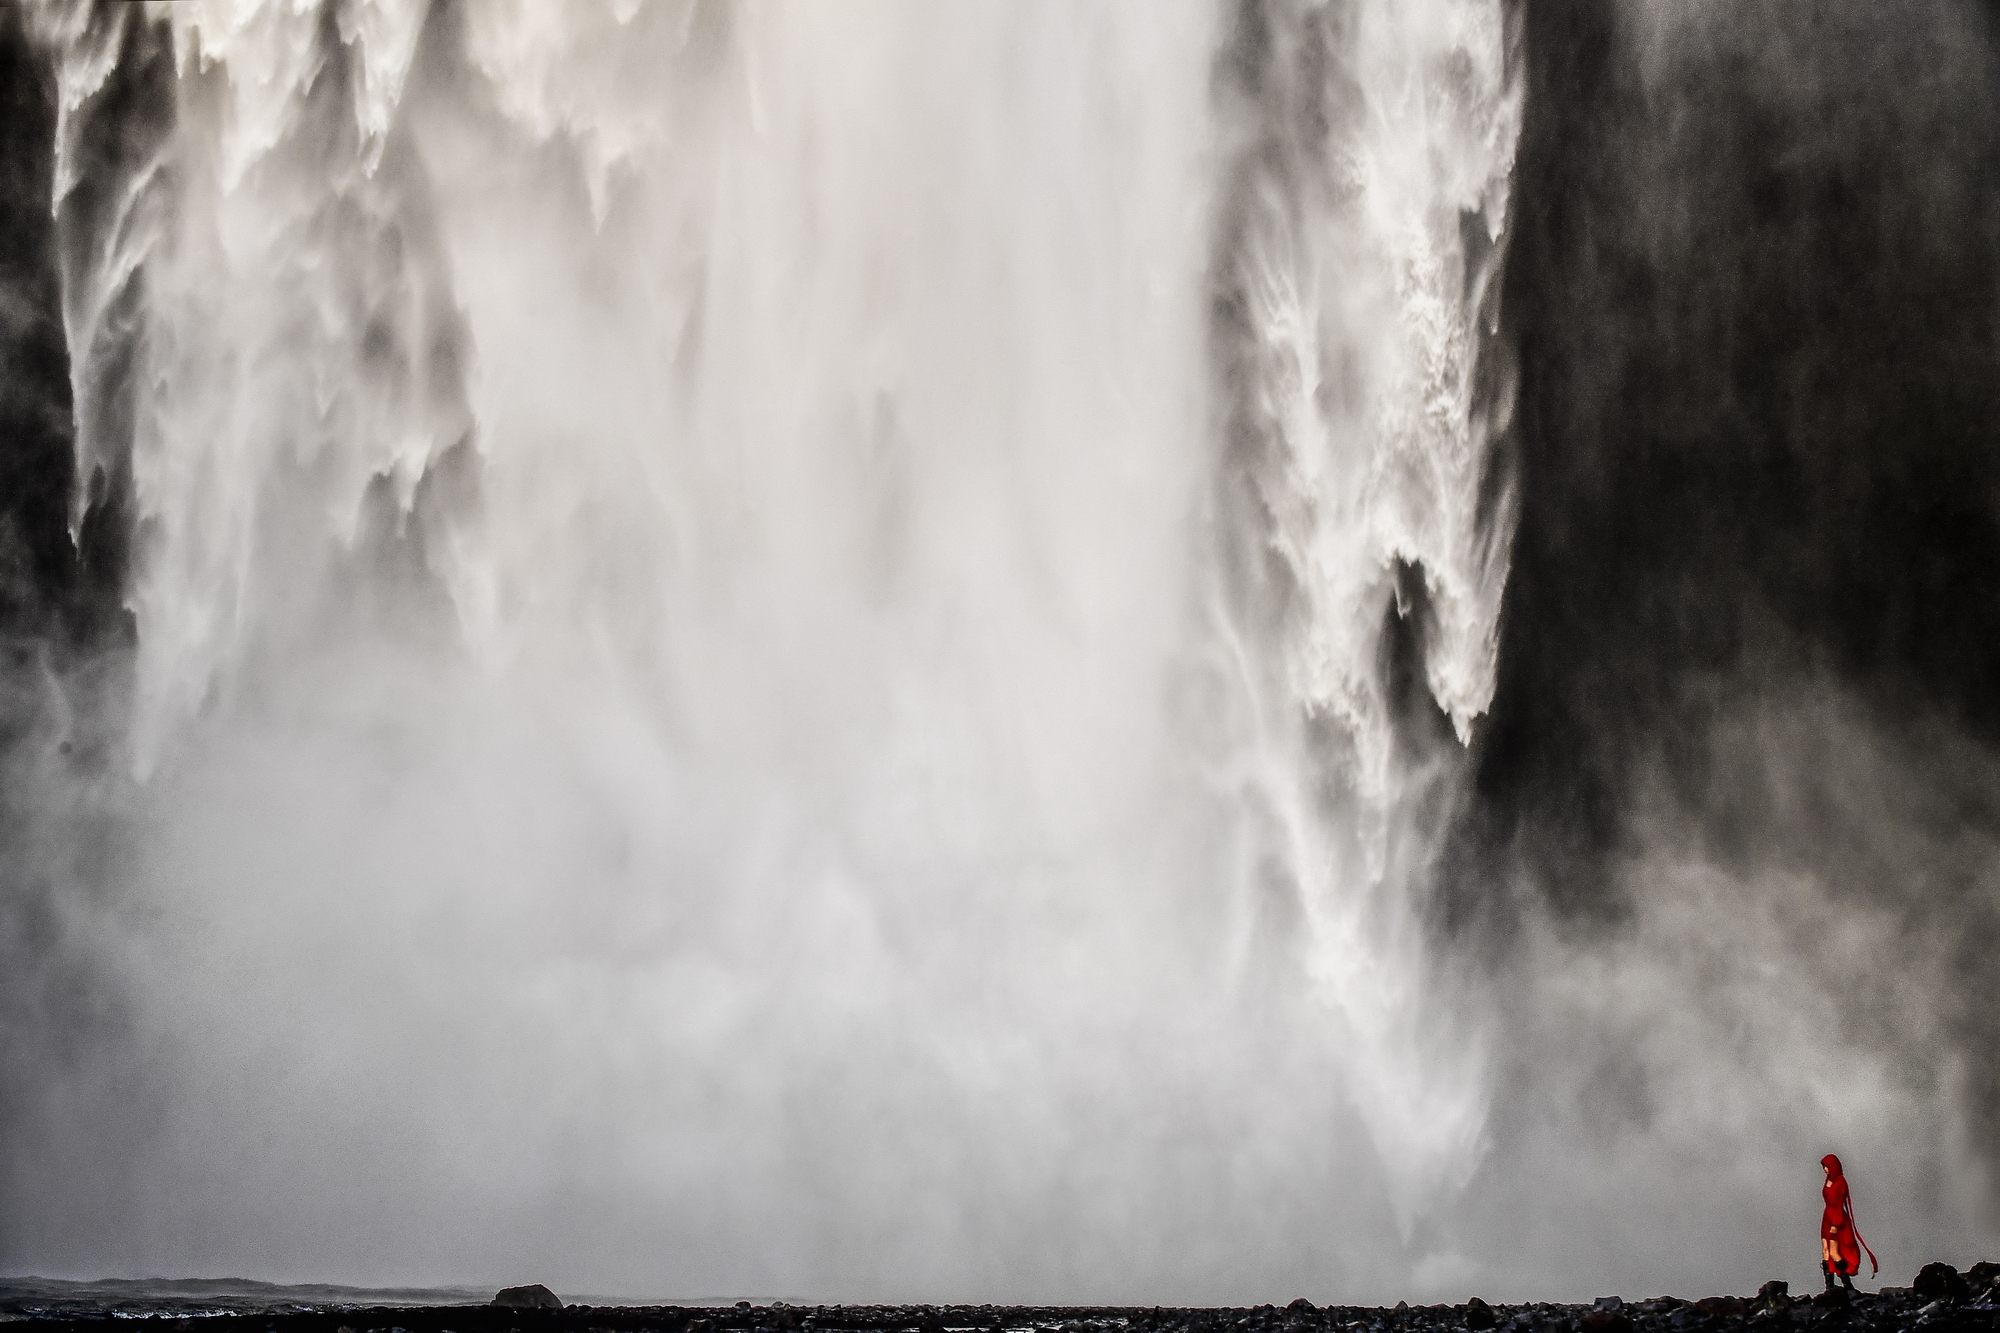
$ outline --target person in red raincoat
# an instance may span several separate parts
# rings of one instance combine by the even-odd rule
[[[1879,1264],[1855,1225],[1850,1191],[1838,1157],[1829,1153],[1822,1160],[1826,1181],[1822,1191],[1824,1206],[1822,1220],[1823,1271],[1827,1289],[1832,1290],[1836,1274],[1848,1290],[1853,1290],[1852,1276],[1858,1273],[1860,1254],[1866,1249],[1874,1273],[1879,1274]]]

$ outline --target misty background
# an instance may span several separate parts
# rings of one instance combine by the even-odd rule
[[[1442,0],[1124,4],[347,3],[245,5],[0,5],[0,1270],[408,1283],[545,1281],[565,1293],[1180,1302],[1692,1295],[1814,1277],[1819,1156],[1839,1152],[1887,1282],[2000,1245],[1995,631],[2000,629],[2000,35],[1987,5]]]

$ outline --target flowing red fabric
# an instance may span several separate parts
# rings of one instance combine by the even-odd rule
[[[1822,1191],[1824,1204],[1822,1222],[1822,1238],[1836,1242],[1839,1259],[1839,1271],[1851,1276],[1858,1274],[1860,1255],[1865,1249],[1871,1261],[1871,1274],[1879,1274],[1879,1264],[1855,1225],[1849,1188],[1837,1156],[1830,1154],[1822,1159],[1822,1164],[1831,1173]]]

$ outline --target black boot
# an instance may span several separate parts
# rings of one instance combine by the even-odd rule
[[[1821,1265],[1827,1291],[1833,1291],[1835,1283],[1831,1264],[1827,1261],[1823,1260]]]
[[[1845,1289],[1851,1293],[1855,1291],[1851,1274],[1844,1271],[1841,1274],[1841,1281]]]

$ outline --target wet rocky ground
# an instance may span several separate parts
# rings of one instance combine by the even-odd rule
[[[108,1320],[142,1319],[152,1327],[199,1328],[204,1333],[1448,1333],[1804,1333],[1854,1333],[1907,1328],[1933,1333],[2000,1329],[2000,1265],[1981,1264],[1963,1275],[1943,1265],[1928,1265],[1910,1287],[1794,1295],[1774,1281],[1753,1297],[1657,1298],[1634,1301],[1609,1296],[1589,1305],[1542,1303],[1370,1307],[1316,1306],[1302,1299],[1284,1307],[1198,1308],[762,1304],[675,1306],[563,1304],[541,1288],[508,1289],[505,1302],[371,1305],[289,1300],[253,1310],[221,1303],[176,1303],[146,1311],[40,1298],[16,1291],[0,1297],[0,1320],[38,1331],[102,1330]]]

